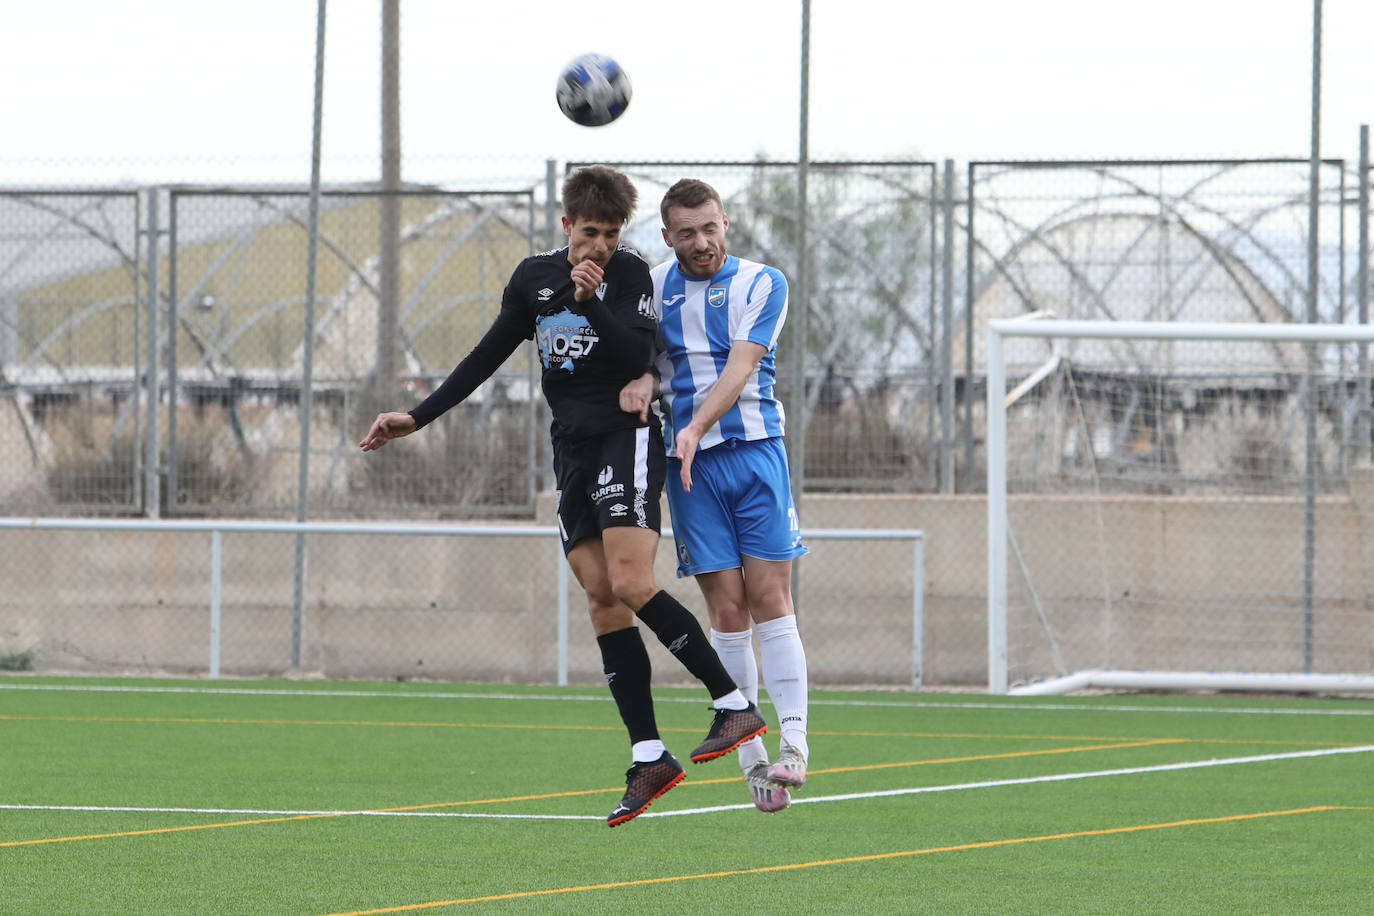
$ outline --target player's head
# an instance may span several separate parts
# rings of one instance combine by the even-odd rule
[[[633,214],[637,201],[637,190],[626,175],[609,167],[596,165],[577,169],[565,180],[562,190],[564,214],[562,223],[569,240],[569,261],[574,264],[590,259],[604,266],[618,246],[621,229]]]
[[[726,230],[729,224],[719,194],[711,185],[696,179],[682,179],[669,188],[661,202],[660,210],[663,223],[663,239],[674,251],[682,271],[693,277],[710,278],[723,266],[726,256]]]

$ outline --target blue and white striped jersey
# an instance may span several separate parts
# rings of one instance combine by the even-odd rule
[[[775,395],[775,348],[787,315],[787,283],[779,269],[729,255],[720,270],[709,279],[696,279],[680,271],[676,258],[653,268],[654,308],[658,316],[662,349],[655,366],[661,385],[665,441],[669,457],[674,455],[675,431],[687,425],[724,368],[733,341],[748,340],[768,349],[735,403],[703,437],[698,448],[705,449],[731,439],[754,440],[784,436],[785,410]]]

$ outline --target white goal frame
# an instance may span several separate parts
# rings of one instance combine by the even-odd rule
[[[1045,695],[1093,687],[1128,689],[1222,689],[1229,690],[1374,692],[1374,676],[1355,674],[1254,674],[1245,672],[1111,671],[1079,671],[1057,678],[1008,690],[1007,623],[1008,555],[1006,417],[1008,402],[1003,346],[1004,338],[1052,338],[1317,343],[1374,343],[1374,325],[1340,325],[1066,320],[1031,317],[990,320],[987,335],[987,426],[988,692],[994,694]]]

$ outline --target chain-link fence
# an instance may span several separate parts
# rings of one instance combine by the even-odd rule
[[[137,380],[142,370],[141,323],[146,321],[141,283],[141,201],[138,192],[94,189],[84,191],[0,190],[0,468],[0,512],[33,512],[48,506],[64,512],[120,513],[138,510],[142,504],[139,433],[142,428]]]
[[[1347,173],[1341,160],[1325,161],[1321,169],[1320,240],[1321,280],[1313,317],[1307,315],[1308,161],[1260,160],[1252,161],[1102,162],[973,162],[967,169],[971,203],[966,231],[965,310],[956,348],[968,351],[967,377],[985,378],[987,321],[1039,313],[1063,319],[1162,321],[1287,322],[1344,320],[1348,298],[1346,271],[1357,255],[1345,234],[1343,198]],[[1093,342],[1070,341],[1064,354],[1081,371],[1136,372],[1147,358],[1134,343],[1105,348]],[[1035,371],[1049,357],[1043,346],[1022,341],[1009,354],[1008,372]],[[1169,370],[1194,374],[1210,372],[1215,364],[1198,360]],[[984,472],[974,459],[965,476],[980,481]],[[969,423],[962,432],[970,442],[979,432]]]
[[[312,384],[310,505],[320,513],[392,513],[436,507],[467,515],[532,513],[536,480],[531,469],[541,436],[531,394],[535,369],[528,351],[512,361],[481,392],[412,448],[362,461],[355,445],[377,410],[409,408],[446,376],[495,317],[509,272],[533,249],[535,206],[531,192],[505,193],[424,191],[384,195],[373,192],[330,192],[321,198]],[[174,190],[170,193],[172,269],[168,300],[174,303],[176,334],[168,333],[168,401],[190,406],[168,430],[168,505],[191,511],[279,511],[295,505],[299,456],[298,427],[302,379],[307,194],[275,191]],[[383,288],[387,265],[381,225],[388,203],[396,206],[392,290]],[[390,365],[392,378],[379,378],[378,367]]]
[[[931,488],[937,356],[936,168],[929,162],[816,162],[809,165],[806,302],[796,297],[801,266],[797,163],[759,161],[732,163],[650,162],[609,163],[630,175],[640,192],[639,209],[623,236],[653,264],[673,256],[661,237],[660,202],[669,185],[686,176],[709,182],[721,195],[730,224],[727,240],[731,253],[775,266],[789,278],[792,296],[788,324],[805,326],[805,401],[796,393],[796,338],[786,329],[778,347],[777,375],[794,431],[805,430],[804,488],[809,492],[921,492]]]
[[[928,682],[979,683],[986,677],[986,534],[983,507],[987,321],[1036,312],[1119,320],[1307,321],[1307,162],[1269,160],[1240,162],[973,162],[963,174],[927,162],[811,163],[806,259],[799,257],[796,163],[620,163],[640,188],[641,206],[624,237],[654,263],[670,255],[659,234],[658,199],[678,177],[701,177],[721,190],[731,222],[731,251],[779,266],[799,292],[788,325],[806,315],[805,386],[796,385],[793,337],[784,334],[778,368],[793,437],[805,440],[803,527],[921,528],[927,535],[925,666]],[[287,516],[299,501],[307,194],[302,189],[184,187],[131,191],[1,191],[0,202],[0,510],[10,515]],[[469,401],[400,446],[363,456],[355,446],[376,410],[412,407],[468,352],[492,318],[511,270],[530,251],[561,244],[556,193],[563,169],[552,162],[510,191],[328,190],[322,196],[306,505],[311,517],[551,520],[546,423],[533,355],[525,347]],[[1325,350],[1316,376],[1289,347],[1259,347],[1245,354],[1064,342],[1057,351],[1038,342],[1008,353],[1012,384],[1029,381],[1015,460],[1022,491],[1052,497],[1237,498],[1256,513],[1309,478],[1323,498],[1342,498],[1370,449],[1368,353],[1350,345]],[[1320,166],[1318,322],[1352,322],[1368,316],[1368,171],[1331,160]],[[863,567],[865,548],[812,545],[797,594],[805,628],[833,635],[869,619],[868,604],[901,606],[905,565]],[[466,571],[434,587],[429,602],[498,609],[483,626],[499,631],[505,600],[488,563],[470,567],[465,541],[388,549],[377,577],[450,566]],[[291,539],[241,536],[248,575],[246,604],[280,609]],[[314,545],[297,598],[331,606],[359,560]],[[1308,474],[1291,378],[1312,378],[1321,462]],[[66,548],[13,532],[1,552],[12,574]],[[383,590],[335,620],[386,628],[392,598]],[[817,665],[862,681],[863,650],[841,641]],[[176,550],[133,550],[106,568],[158,570]],[[509,544],[527,579],[547,580],[559,565]],[[157,602],[135,588],[116,602],[133,620]],[[75,605],[106,606],[91,583],[64,593]],[[0,633],[0,653],[30,650],[12,628]],[[382,238],[387,206],[395,205],[393,255]],[[682,598],[696,600],[690,583],[673,583],[671,564],[660,575]],[[279,649],[245,664],[277,670]],[[855,565],[871,570],[871,584],[852,582]],[[467,624],[425,633],[474,632]]]
[[[10,512],[36,514],[114,512],[255,514],[288,512],[296,503],[304,333],[308,195],[301,191],[178,188],[120,195],[11,193],[0,197],[7,257],[0,311],[0,365],[6,397],[6,470],[0,474],[0,500]],[[312,391],[311,505],[315,512],[388,513],[439,509],[464,514],[532,514],[537,482],[533,469],[540,440],[531,354],[512,360],[481,392],[408,453],[362,462],[355,444],[376,410],[409,408],[450,371],[494,316],[510,270],[533,250],[534,201],[528,192],[329,192],[322,196]],[[380,218],[388,199],[395,199],[399,218],[394,289],[381,291]],[[377,377],[383,327],[394,337],[391,378]]]
[[[1002,350],[1008,383],[1005,458],[1009,560],[1008,673],[1013,682],[1084,669],[1370,671],[1373,627],[1357,587],[1340,574],[1354,555],[1347,549],[1361,506],[1350,495],[1362,487],[1351,475],[1369,459],[1367,347],[1350,344],[1309,347],[1297,342],[1008,337]],[[1351,279],[1366,260],[1347,225],[1348,191],[1359,183],[1338,159],[1320,163],[1316,239],[1309,234],[1310,163],[1304,159],[1224,162],[971,163],[965,327],[972,379],[986,378],[987,327],[995,319],[1043,316],[1116,323],[1346,323],[1362,290]],[[965,435],[981,439],[985,412],[970,403]],[[970,449],[973,477],[983,479],[982,454]],[[1309,258],[1315,253],[1319,286],[1308,285]]]

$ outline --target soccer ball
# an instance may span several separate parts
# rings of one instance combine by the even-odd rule
[[[610,123],[624,113],[630,101],[632,89],[629,77],[616,61],[607,56],[598,54],[583,54],[567,64],[559,75],[556,91],[557,102],[564,115],[579,125],[588,126],[601,126]]]

